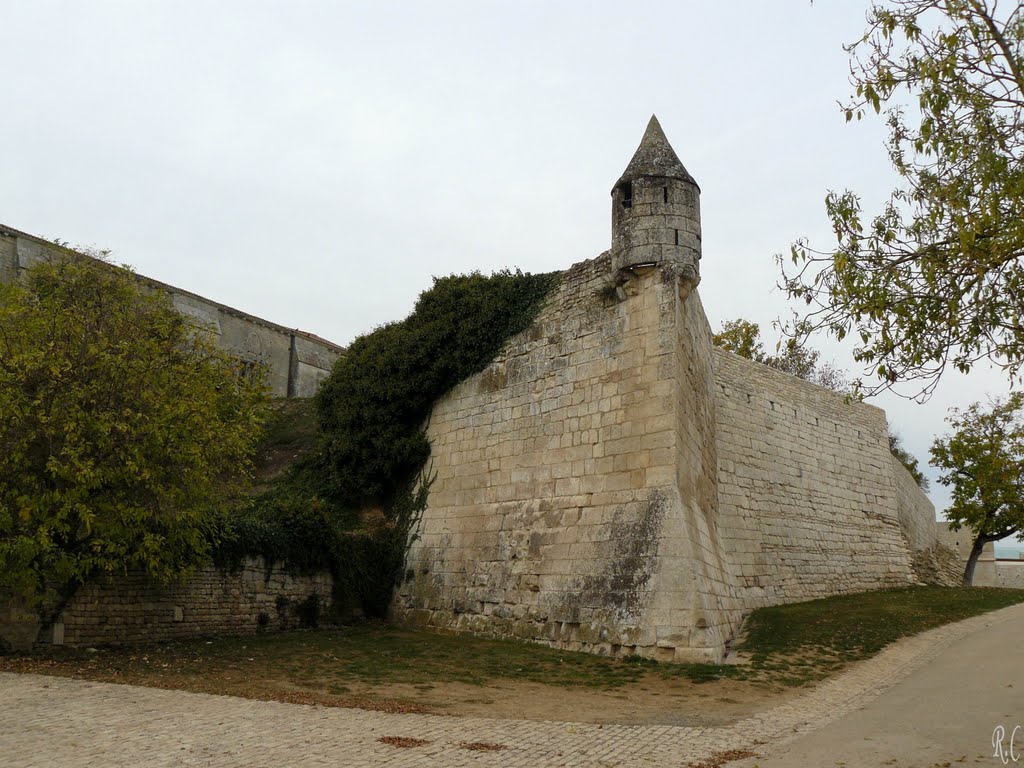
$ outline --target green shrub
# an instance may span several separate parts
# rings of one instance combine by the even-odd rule
[[[411,315],[402,321],[389,324],[355,340],[323,384],[316,399],[319,430],[316,447],[274,483],[270,489],[235,511],[232,535],[219,547],[218,560],[229,564],[248,554],[304,572],[327,570],[334,576],[334,599],[344,609],[357,607],[370,615],[384,615],[403,568],[410,534],[426,505],[431,479],[425,467],[430,451],[423,427],[434,403],[453,386],[485,368],[512,336],[530,327],[559,274],[534,275],[505,271],[487,277],[478,273],[434,279],[434,286],[420,296]]]
[[[536,275],[505,271],[487,277],[479,273],[435,278],[433,288],[421,294],[412,314],[401,322],[391,323],[355,340],[321,388],[317,400],[324,461],[333,496],[343,504],[357,508],[387,504],[394,489],[420,469],[430,453],[423,426],[435,401],[456,384],[485,368],[510,338],[530,326],[559,273]]]

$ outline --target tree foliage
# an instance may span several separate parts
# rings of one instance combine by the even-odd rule
[[[1003,366],[1011,379],[1018,377],[1024,357],[1024,63],[1024,6],[1020,3],[999,4],[997,0],[890,0],[870,5],[867,33],[848,48],[855,94],[845,108],[847,121],[883,110],[889,131],[888,154],[900,180],[880,214],[865,219],[859,197],[850,191],[828,193],[825,206],[838,242],[834,251],[815,251],[803,240],[792,246],[792,266],[779,257],[786,292],[806,305],[802,326],[790,329],[793,335],[823,329],[840,339],[850,336],[857,342],[854,355],[876,378],[865,390],[873,392],[911,381],[920,400],[929,396],[948,365],[964,373],[981,359]]]
[[[924,474],[920,467],[919,460],[908,451],[903,444],[901,434],[890,429],[888,437],[890,453],[906,468],[918,486],[923,490],[927,491],[930,485],[929,479]]]
[[[387,324],[353,342],[320,389],[317,399],[324,462],[331,485],[331,494],[341,505],[356,509],[387,503],[393,492],[422,467],[430,452],[425,433],[425,422],[435,401],[456,384],[486,367],[509,338],[529,327],[560,274],[531,275],[507,270],[488,276],[477,273],[435,278],[433,287],[421,294],[411,315],[403,321]]]
[[[975,565],[985,545],[1024,531],[1024,394],[1016,393],[1007,398],[993,401],[986,407],[976,402],[964,410],[954,409],[947,419],[954,433],[936,439],[931,450],[931,463],[942,471],[939,482],[952,488],[952,503],[945,513],[954,531],[966,526],[975,536],[971,554],[965,569],[964,584],[971,585]]]
[[[713,336],[713,344],[744,357],[842,394],[849,394],[851,386],[844,372],[830,362],[822,362],[820,352],[808,346],[803,338],[792,337],[783,340],[777,346],[777,355],[767,354],[760,339],[760,328],[757,324],[741,319],[724,322],[721,331]]]
[[[143,290],[128,270],[85,257],[34,265],[21,283],[0,286],[0,587],[15,589],[38,606],[44,617],[57,611],[79,585],[97,574],[137,569],[159,579],[168,580],[204,558],[219,535],[218,503],[231,488],[231,480],[244,476],[260,426],[265,395],[261,382],[239,375],[237,363],[218,349],[160,294]]]
[[[385,325],[355,340],[322,385],[316,399],[319,432],[317,446],[266,493],[240,507],[232,521],[233,536],[220,547],[219,556],[230,561],[251,553],[282,562],[299,570],[329,570],[334,577],[336,602],[354,604],[370,615],[384,615],[395,583],[400,579],[411,534],[426,504],[432,478],[428,462],[430,448],[425,432],[432,405],[452,387],[486,367],[511,337],[529,328],[560,275],[534,275],[505,271],[487,277],[479,273],[435,278],[433,287],[421,294],[411,314],[405,320]]]

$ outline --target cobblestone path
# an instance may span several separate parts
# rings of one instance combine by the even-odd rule
[[[505,766],[682,767],[722,750],[747,749],[757,752],[785,743],[863,705],[960,638],[985,627],[1024,617],[1024,604],[910,637],[796,699],[727,727],[620,726],[421,715],[394,715],[351,709],[313,707],[33,675],[0,674],[0,767],[58,766],[63,768],[209,766],[217,768],[307,766]],[[422,746],[400,747],[378,741],[383,736],[425,740]],[[466,749],[473,741],[505,746],[495,751]]]

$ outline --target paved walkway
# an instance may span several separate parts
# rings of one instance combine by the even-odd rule
[[[856,711],[784,746],[776,744],[766,750],[769,758],[735,764],[729,768],[745,768],[756,764],[761,768],[796,768],[843,765],[860,768],[936,768],[953,765],[1004,765],[994,754],[993,733],[997,726],[1003,726],[1003,754],[1009,764],[1024,767],[1024,612],[1018,610],[995,631],[976,632],[946,646],[932,661],[907,676]],[[1010,752],[1011,735],[1019,725],[1012,756]]]
[[[10,768],[57,765],[63,768],[189,766],[277,768],[287,766],[505,766],[682,767],[724,750],[749,749],[762,754],[851,712],[948,649],[955,658],[962,643],[981,627],[1000,625],[999,632],[979,633],[979,639],[995,636],[1024,637],[1024,606],[1016,606],[911,637],[792,701],[723,729],[662,726],[621,726],[418,715],[393,715],[350,709],[312,707],[31,675],[0,674],[0,765]],[[389,736],[424,740],[422,747],[397,747],[377,740]],[[843,758],[829,754],[828,758],[778,764],[833,766]],[[465,749],[473,741],[505,746],[500,752]],[[892,719],[898,723],[917,703],[904,699]],[[1006,670],[1006,658],[992,655],[990,665]],[[1005,653],[1005,647],[978,647],[977,653]],[[918,688],[915,695],[938,698],[941,692]],[[977,735],[979,745],[985,746],[992,730]],[[1006,671],[1007,682],[1014,682],[1017,673]],[[1024,710],[1005,714],[1024,719]],[[876,765],[847,761],[848,766]]]

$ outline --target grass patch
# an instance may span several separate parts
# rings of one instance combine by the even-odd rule
[[[733,649],[751,659],[746,665],[684,665],[677,670],[667,666],[662,673],[680,673],[697,683],[728,677],[783,686],[795,686],[830,676],[850,663],[868,658],[900,638],[1024,601],[1024,590],[985,588],[953,588],[929,586],[904,588],[853,594],[760,609],[752,613],[747,622],[745,638]]]
[[[379,621],[315,631],[168,643],[125,649],[76,650],[55,648],[40,656],[0,658],[0,670],[44,673],[303,703],[361,707],[391,711],[422,711],[421,698],[451,682],[488,688],[489,696],[504,696],[494,687],[526,682],[559,688],[622,692],[626,696],[645,696],[643,686],[659,679],[685,685],[725,679],[774,688],[797,686],[832,675],[851,662],[869,657],[900,637],[1024,601],[1024,590],[921,587],[843,596],[756,611],[748,621],[747,636],[737,649],[751,659],[747,665],[659,664],[633,657],[614,659],[511,641],[434,634],[396,628]],[[393,687],[390,695],[377,693],[384,685]],[[394,686],[406,686],[401,694],[394,694]]]
[[[648,664],[557,650],[520,642],[435,634],[396,628],[381,622],[368,621],[356,625],[316,631],[298,631],[267,635],[164,643],[132,649],[103,648],[96,650],[51,648],[45,655],[30,657],[0,657],[0,670],[67,674],[105,681],[160,685],[173,679],[175,686],[210,691],[210,684],[225,686],[225,692],[236,692],[240,686],[308,690],[342,696],[352,685],[406,685],[428,693],[436,683],[456,682],[480,687],[499,680],[522,680],[554,686],[583,686],[610,690],[641,679],[652,667]]]

